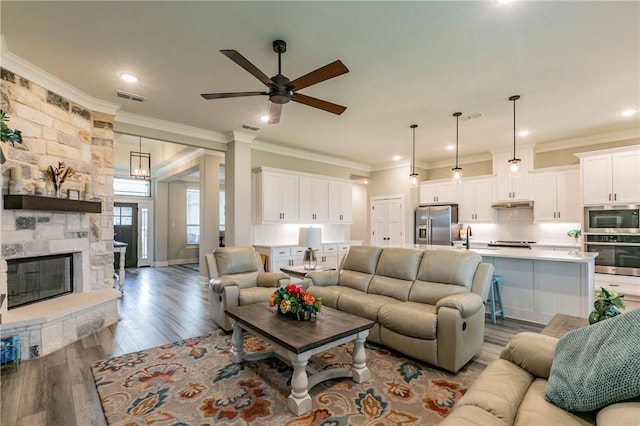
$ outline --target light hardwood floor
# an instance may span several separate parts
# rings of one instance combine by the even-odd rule
[[[179,267],[127,269],[125,295],[119,302],[120,322],[45,357],[23,362],[17,372],[6,368],[0,377],[0,423],[4,426],[22,425],[26,426],[51,425],[78,426],[106,424],[102,411],[90,368],[93,363],[106,357],[128,353],[206,333],[218,328],[208,315],[208,292],[198,284],[198,273],[193,270]],[[487,319],[484,344],[481,352],[467,368],[479,370],[498,357],[500,351],[513,335],[521,331],[539,332],[543,326],[511,320],[499,320],[495,326]]]

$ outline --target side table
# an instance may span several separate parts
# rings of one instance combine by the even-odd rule
[[[576,317],[574,316],[562,314],[556,314],[540,333],[542,334],[558,338],[562,337],[563,335],[572,330],[578,329],[589,325],[587,318]]]
[[[303,265],[298,265],[300,266],[284,267],[280,268],[281,271],[293,277],[298,278],[305,278],[307,273],[314,271],[323,271],[336,270],[334,268],[319,266],[312,270],[305,269]]]

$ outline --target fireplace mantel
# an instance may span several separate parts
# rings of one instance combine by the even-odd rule
[[[28,195],[4,195],[4,209],[33,210],[56,211],[78,212],[89,213],[101,213],[101,201],[92,201],[74,200]]]

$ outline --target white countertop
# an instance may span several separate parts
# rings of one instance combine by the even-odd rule
[[[274,249],[286,247],[299,247],[296,241],[295,243],[283,244],[253,244],[253,247],[259,247],[263,248]],[[322,245],[331,244],[361,244],[364,242],[361,240],[350,240],[348,241],[322,241]]]
[[[537,249],[515,248],[494,247],[476,248],[472,247],[470,250],[478,253],[484,257],[492,257],[537,260],[585,263],[592,262],[599,253],[585,252],[569,249],[565,251],[561,250],[547,250]],[[462,250],[467,250],[464,248],[447,246],[429,245],[413,245],[413,247],[425,250],[433,249]]]

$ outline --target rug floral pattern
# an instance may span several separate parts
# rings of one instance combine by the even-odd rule
[[[279,425],[297,426],[316,425],[329,426],[366,425],[423,425],[436,424],[449,414],[453,406],[475,379],[476,373],[463,369],[454,375],[405,357],[385,348],[366,344],[367,364],[371,372],[371,379],[358,385],[349,378],[329,380],[316,385],[310,392],[313,402],[313,410],[297,417],[286,408],[291,368],[277,358],[234,364],[230,362],[231,336],[218,331],[210,334],[100,361],[91,367],[107,422],[116,425]],[[345,344],[313,357],[308,365],[317,370],[350,366],[353,344]],[[271,350],[270,345],[248,334],[244,342],[247,353]]]

